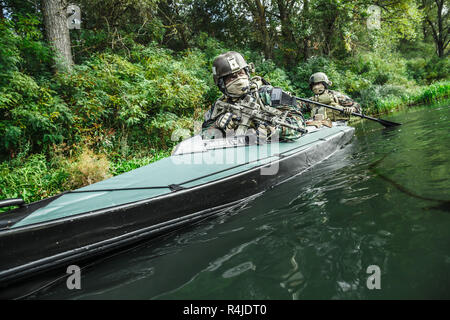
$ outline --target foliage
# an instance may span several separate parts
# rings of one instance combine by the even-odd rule
[[[272,60],[268,60],[256,67],[256,73],[262,76],[274,86],[280,87],[285,90],[289,92],[293,92],[294,88],[288,75],[286,71],[281,68],[277,67]]]
[[[417,82],[421,84],[429,84],[438,81],[448,79],[450,72],[450,59],[440,59],[434,56],[430,59],[422,58],[423,57],[412,59],[407,62],[407,72],[409,77],[413,79]]]
[[[12,71],[17,71],[17,66],[21,60],[20,53],[18,46],[20,41],[20,37],[14,33],[12,25],[14,25],[9,21],[5,20],[0,22],[0,83],[4,85],[6,82]]]
[[[342,76],[338,69],[338,67],[333,61],[326,57],[320,56],[314,56],[307,60],[306,62],[298,64],[298,65],[292,74],[293,82],[296,89],[301,95],[306,96],[310,96],[312,93],[309,87],[309,79],[312,74],[318,72],[325,72],[333,84],[333,87],[337,89],[341,88],[342,84]]]
[[[117,158],[117,160],[110,162],[110,171],[113,176],[118,175],[138,168],[149,164],[152,162],[159,160],[170,155],[169,151],[153,151],[151,156],[145,155],[140,157],[136,157],[129,159]]]
[[[111,177],[109,170],[109,162],[104,154],[95,154],[91,149],[84,148],[79,156],[75,159],[69,162],[67,172],[70,178],[64,184],[65,189],[76,189],[105,179]]]
[[[304,98],[312,95],[308,82],[311,73],[324,71],[333,83],[332,89],[346,93],[362,104],[365,113],[386,112],[403,105],[422,103],[448,98],[450,66],[448,56],[436,56],[435,41],[426,18],[435,25],[439,18],[433,1],[422,1],[420,9],[417,1],[405,0],[378,3],[382,8],[381,30],[367,29],[368,7],[373,1],[312,0],[300,2],[289,0],[266,1],[240,0],[82,0],[78,2],[82,9],[82,29],[70,31],[75,65],[70,73],[54,73],[52,69],[52,52],[44,38],[42,16],[37,1],[2,0],[4,18],[0,20],[0,115],[1,197],[23,196],[29,202],[69,188],[73,188],[136,168],[168,155],[176,142],[170,138],[176,129],[187,129],[193,133],[196,122],[221,94],[213,82],[211,74],[212,61],[218,54],[230,50],[242,52],[247,61],[256,63],[256,73],[275,85]]]
[[[435,102],[439,100],[450,99],[450,81],[440,81],[442,82],[437,82],[427,87],[422,89],[420,93],[416,97],[412,98],[415,103],[431,103]]]
[[[69,134],[71,130],[70,126],[73,120],[73,115],[61,98],[55,95],[55,92],[46,86],[40,86],[32,77],[17,71],[10,73],[9,83],[6,86],[0,87],[0,112],[2,120],[0,124],[0,149],[3,153],[8,151],[12,157],[27,144],[30,144],[32,151],[39,151],[47,148],[50,144],[62,142]]]
[[[48,161],[44,154],[34,154],[26,157],[27,151],[19,154],[12,160],[0,163],[0,199],[21,197],[27,202],[36,201],[59,193],[65,190],[64,184],[69,176],[68,172],[59,164],[53,161]]]

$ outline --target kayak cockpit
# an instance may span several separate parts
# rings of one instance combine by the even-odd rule
[[[205,152],[216,149],[229,148],[243,147],[258,144],[256,136],[252,135],[236,136],[229,136],[222,138],[209,139],[205,139],[200,135],[195,135],[179,143],[174,149],[171,155],[173,156],[192,153]],[[307,134],[317,131],[322,129],[313,126],[307,126]]]

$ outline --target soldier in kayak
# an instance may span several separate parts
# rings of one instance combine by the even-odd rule
[[[310,88],[313,92],[314,96],[308,99],[310,100],[340,108],[341,112],[302,102],[302,109],[306,111],[311,111],[311,117],[316,122],[323,122],[323,124],[330,123],[330,121],[348,121],[352,112],[356,112],[361,113],[361,106],[349,97],[339,92],[327,89],[332,85],[332,83],[324,72],[319,72],[311,75],[309,82]]]
[[[298,110],[297,103],[294,97],[278,88],[274,88],[262,78],[257,76],[251,77],[254,68],[253,64],[248,64],[240,53],[231,51],[220,55],[214,60],[212,69],[214,81],[224,95],[217,100],[209,111],[205,113],[203,126],[203,136],[209,138],[219,137],[216,133],[220,131],[220,138],[225,134],[246,135],[250,129],[262,140],[269,140],[276,135],[282,140],[294,140],[301,136],[305,126],[303,116]],[[299,130],[292,129],[297,127]]]

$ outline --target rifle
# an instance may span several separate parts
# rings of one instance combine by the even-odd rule
[[[246,130],[249,126],[250,120],[256,120],[264,123],[287,128],[291,129],[298,132],[305,133],[309,132],[306,129],[295,126],[283,121],[279,118],[282,112],[277,109],[278,113],[272,113],[265,110],[261,110],[260,106],[256,102],[252,101],[251,97],[247,95],[240,103],[236,105],[225,102],[220,100],[216,102],[216,107],[222,108],[222,110],[236,114],[240,115],[240,119],[241,121],[236,131],[236,135],[244,135]]]

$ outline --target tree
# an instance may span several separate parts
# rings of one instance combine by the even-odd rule
[[[188,1],[176,0],[167,0],[159,2],[158,7],[158,12],[165,26],[169,31],[165,36],[170,39],[174,38],[178,40],[176,44],[172,44],[177,50],[189,48],[190,43],[189,43],[192,32],[187,20],[188,13],[186,12],[189,10],[185,7],[191,7]]]
[[[263,49],[264,55],[266,59],[272,59],[273,55],[273,45],[268,26],[267,19],[268,21],[267,12],[267,8],[269,5],[269,1],[265,0],[247,0],[244,2],[247,8],[251,13],[254,21],[257,32],[258,38]]]
[[[69,70],[73,64],[69,30],[67,24],[67,15],[66,11],[67,7],[67,0],[42,0],[42,10],[47,40],[55,51],[56,55],[56,67],[57,71],[62,71]]]
[[[435,44],[438,57],[442,58],[446,55],[445,51],[450,41],[448,38],[450,26],[448,22],[449,20],[449,7],[444,5],[444,0],[422,0],[422,8],[424,11],[425,17],[425,21],[431,30],[431,33]]]
[[[277,16],[279,19],[281,27],[281,42],[280,49],[282,49],[284,58],[286,65],[291,66],[295,65],[297,61],[298,53],[298,44],[296,41],[293,30],[293,26],[292,21],[296,16],[293,10],[298,9],[295,7],[296,1],[294,0],[277,0],[276,5],[278,10],[278,14]]]

